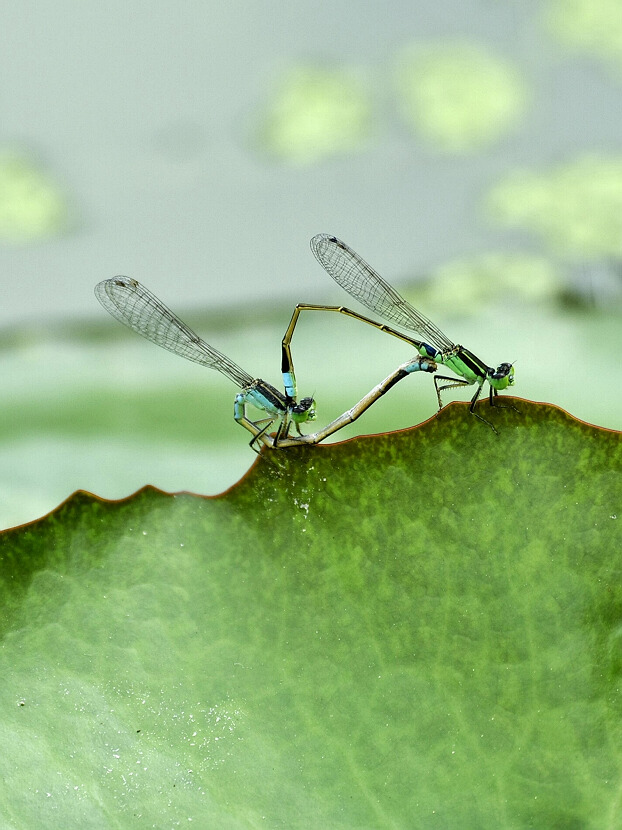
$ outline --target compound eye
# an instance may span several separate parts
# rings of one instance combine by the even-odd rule
[[[294,411],[297,413],[304,413],[310,410],[314,403],[314,399],[310,397],[306,397],[301,399],[299,403],[294,406]]]

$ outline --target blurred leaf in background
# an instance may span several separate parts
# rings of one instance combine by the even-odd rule
[[[417,299],[412,300],[414,304],[424,308],[431,314],[438,312],[449,312],[476,313],[484,305],[506,304],[519,298],[522,303],[552,303],[560,294],[564,285],[560,269],[551,261],[544,257],[521,252],[501,251],[488,251],[474,257],[451,261],[438,267],[429,280],[417,286]]]
[[[328,156],[351,153],[359,150],[369,137],[371,122],[371,105],[368,97],[361,85],[352,75],[344,71],[310,66],[300,66],[289,71],[280,82],[277,90],[263,117],[258,134],[259,143],[263,150],[282,161],[300,165],[308,165]]]
[[[619,0],[554,0],[549,11],[550,28],[562,41],[586,51],[598,54],[614,62],[618,69],[622,69],[622,8]]]
[[[0,151],[0,241],[12,243],[26,243],[63,232],[68,226],[68,210],[65,196],[57,185],[36,161],[22,152],[5,149]]]
[[[468,153],[495,142],[516,124],[525,107],[527,97],[525,86],[516,69],[507,61],[489,53],[484,48],[468,43],[440,43],[436,45],[416,45],[406,49],[398,60],[397,83],[403,115],[410,127],[417,135],[433,144],[434,148],[452,153]]]
[[[488,199],[489,211],[498,222],[538,234],[553,251],[567,259],[587,257],[622,257],[622,156],[604,157],[588,155],[545,172],[515,171],[491,189]]]

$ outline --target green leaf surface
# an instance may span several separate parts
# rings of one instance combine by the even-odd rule
[[[464,404],[454,404],[419,428],[332,445],[264,453],[241,483],[217,498],[165,494],[148,487],[124,502],[106,502],[79,492],[47,518],[0,535],[2,594],[0,813],[6,828],[134,828],[187,826],[229,828],[613,828],[622,825],[622,537],[621,434],[580,423],[558,409],[516,401],[516,407],[490,412],[500,435],[468,415]]]

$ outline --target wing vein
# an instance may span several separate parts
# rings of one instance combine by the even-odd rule
[[[189,360],[221,372],[239,386],[246,387],[253,382],[253,377],[226,356],[205,342],[154,295],[145,287],[136,280],[123,276],[118,276],[101,282],[95,288],[95,295],[104,308],[114,317],[134,331],[159,346]]]
[[[450,350],[455,346],[445,334],[426,317],[418,311],[405,299],[355,252],[344,243],[335,237],[320,233],[311,239],[311,248],[316,258],[329,275],[347,292],[370,310],[406,329],[413,331],[426,338],[430,344],[441,350]]]

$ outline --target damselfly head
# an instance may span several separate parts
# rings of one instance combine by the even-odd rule
[[[297,423],[301,423],[317,419],[316,418],[315,401],[312,397],[305,397],[292,407],[292,419]]]
[[[488,380],[495,389],[504,389],[509,386],[513,386],[515,382],[513,364],[507,363],[503,363],[498,366],[496,370],[491,373]]]

